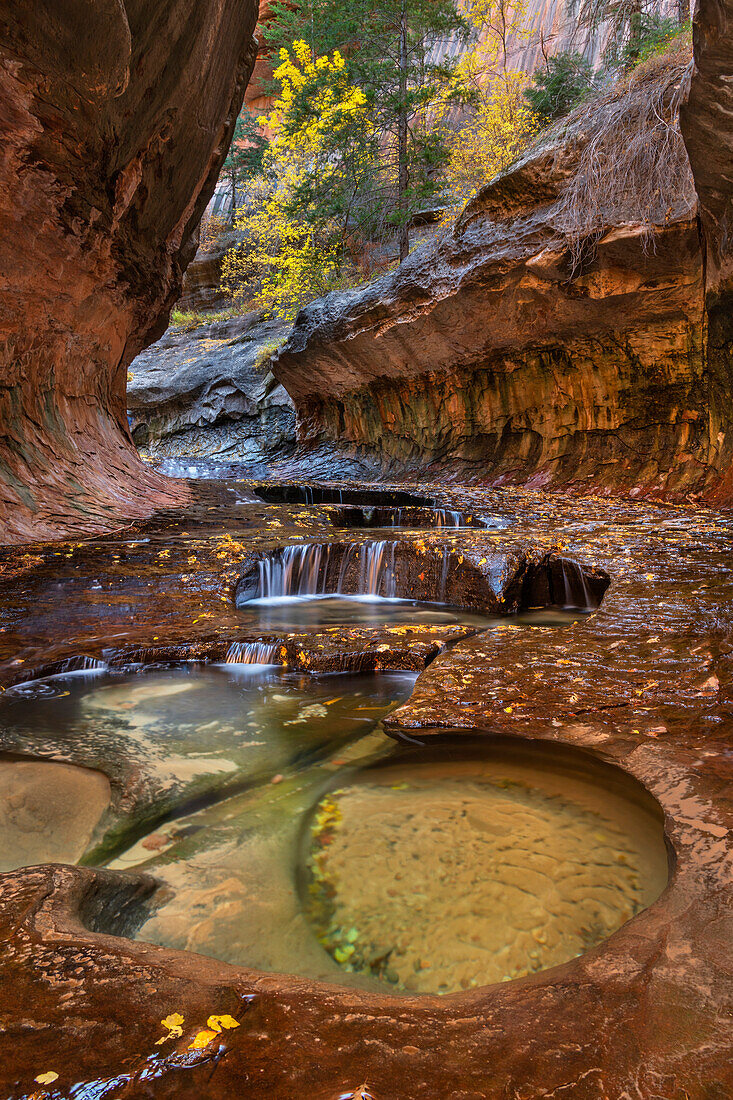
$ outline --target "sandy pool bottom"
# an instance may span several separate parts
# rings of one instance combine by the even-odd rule
[[[98,771],[50,761],[1,760],[0,768],[0,871],[49,862],[75,863],[83,854],[97,825],[110,802],[110,785],[108,779]]]
[[[320,801],[311,823],[306,860],[308,875],[306,910],[320,943],[345,971],[373,975],[397,992],[446,993],[520,977],[566,961],[594,947],[659,896],[667,883],[668,867],[660,814],[639,786],[619,784],[620,773],[610,768],[607,786],[581,767],[565,771],[541,761],[517,759],[393,765],[365,770],[356,781],[330,793]]]

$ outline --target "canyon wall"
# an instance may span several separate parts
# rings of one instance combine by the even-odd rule
[[[0,483],[0,543],[102,530],[186,498],[185,487],[152,474],[139,460],[128,431],[125,397],[127,367],[136,354],[162,334],[193,250],[192,237],[214,187],[254,60],[253,30],[257,13],[255,0],[9,0],[0,11]]]
[[[733,500],[733,417],[730,412],[733,390],[733,179],[730,172],[733,159],[733,4],[730,0],[698,0],[693,23],[693,41],[695,65],[687,101],[682,107],[680,122],[694,177],[698,199],[705,268],[706,346],[706,371],[710,441],[716,452],[716,471],[720,476],[712,481],[708,495],[711,500],[729,503]]]
[[[650,92],[637,83],[580,112],[502,177],[487,186],[469,204],[455,228],[432,246],[417,250],[396,271],[356,292],[331,295],[303,309],[273,370],[297,403],[300,439],[305,443],[333,442],[379,461],[386,473],[405,468],[486,480],[650,492],[700,492],[719,484],[728,459],[721,442],[729,412],[707,365],[704,267],[692,177],[680,143],[681,185],[653,236],[632,215],[589,235],[589,246],[572,259],[568,241],[566,191],[580,171],[588,145],[610,112],[624,118]]]

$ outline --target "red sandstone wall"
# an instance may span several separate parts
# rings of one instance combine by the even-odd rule
[[[13,0],[0,8],[0,543],[53,537],[105,529],[186,497],[186,489],[153,474],[140,463],[127,431],[125,396],[127,366],[138,352],[162,333],[192,251],[190,241],[218,176],[254,59],[251,38],[257,12],[250,0]]]

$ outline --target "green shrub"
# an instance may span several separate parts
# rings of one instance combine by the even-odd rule
[[[609,66],[628,70],[652,57],[664,53],[672,41],[679,35],[684,33],[688,26],[681,26],[675,18],[662,16],[656,13],[640,12],[629,26],[629,32],[621,47],[606,51],[605,60]]]
[[[570,110],[585,98],[592,89],[594,84],[592,66],[584,56],[576,52],[564,51],[548,58],[542,68],[535,71],[533,78],[534,86],[525,90],[524,94],[541,122],[547,124],[568,114]]]
[[[212,316],[206,313],[189,310],[180,310],[174,308],[171,313],[169,323],[171,327],[182,328],[189,330],[211,322]]]

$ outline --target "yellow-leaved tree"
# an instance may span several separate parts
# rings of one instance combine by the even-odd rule
[[[441,121],[449,154],[444,172],[448,204],[444,220],[451,220],[475,192],[497,174],[506,169],[527,146],[540,127],[538,119],[523,94],[531,78],[512,64],[512,54],[529,41],[530,32],[527,26],[527,0],[471,0],[466,9],[467,18],[476,32],[476,44],[461,57],[445,95]],[[451,102],[468,103],[469,111],[451,124]]]
[[[375,190],[365,185],[376,171],[378,136],[368,117],[364,92],[349,81],[343,56],[337,51],[314,59],[305,41],[295,41],[291,51],[282,48],[274,78],[281,86],[270,116],[262,121],[272,137],[264,156],[262,173],[250,187],[246,201],[237,214],[237,226],[246,234],[243,243],[225,256],[222,284],[235,299],[246,296],[250,305],[292,320],[301,304],[344,284],[354,231],[371,215],[364,196]]]

